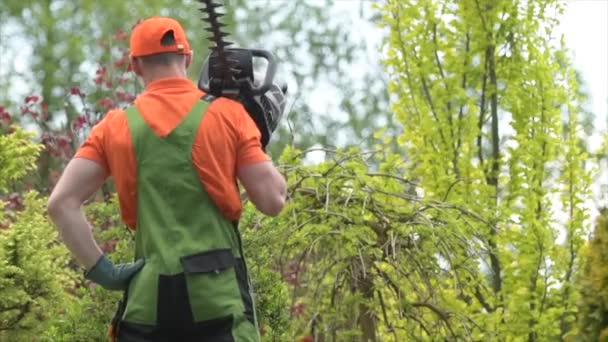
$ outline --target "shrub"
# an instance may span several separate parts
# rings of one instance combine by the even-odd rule
[[[0,223],[8,225],[7,229],[0,230],[0,340],[15,341],[29,340],[46,329],[44,322],[63,310],[66,298],[65,288],[73,282],[74,273],[68,268],[69,258],[66,249],[57,243],[57,233],[45,214],[46,200],[33,191],[24,195],[24,209],[11,217],[4,215],[0,219]]]

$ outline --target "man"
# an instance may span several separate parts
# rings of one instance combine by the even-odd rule
[[[152,17],[138,24],[133,30],[130,42],[131,67],[145,82],[145,91],[137,97],[133,106],[125,110],[111,110],[95,127],[64,171],[49,199],[48,210],[66,246],[86,270],[85,277],[109,290],[125,290],[126,296],[113,332],[119,341],[258,341],[247,273],[242,253],[240,238],[236,225],[242,210],[237,180],[243,185],[249,198],[260,211],[268,215],[277,215],[285,205],[286,182],[264,152],[260,142],[260,133],[253,121],[238,102],[223,98],[209,100],[185,75],[193,56],[185,34],[178,22],[170,18]],[[113,177],[118,195],[122,218],[126,225],[135,231],[136,262],[114,265],[102,252],[95,241],[90,226],[81,210],[82,203],[98,190],[109,175]]]

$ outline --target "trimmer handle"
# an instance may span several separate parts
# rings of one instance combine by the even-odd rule
[[[261,95],[265,93],[269,90],[272,85],[276,72],[277,67],[274,56],[271,52],[264,50],[254,49],[250,49],[253,56],[263,58],[267,60],[268,64],[264,81],[256,87],[253,84],[251,87],[251,91],[253,95]]]

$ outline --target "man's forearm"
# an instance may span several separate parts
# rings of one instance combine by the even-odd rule
[[[49,208],[50,216],[57,227],[62,240],[69,250],[80,264],[88,270],[91,269],[103,254],[100,248],[94,239],[91,226],[84,215],[80,208],[75,206],[70,207],[64,206],[60,206],[55,208]]]

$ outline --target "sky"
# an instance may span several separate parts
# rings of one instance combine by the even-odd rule
[[[589,109],[596,115],[595,122],[595,129],[606,133],[608,121],[608,0],[570,0],[559,29],[565,36],[567,46],[572,50],[572,56],[574,65],[582,74],[585,89],[590,95]],[[598,140],[600,132],[596,132],[593,141]]]
[[[573,64],[582,74],[585,89],[590,96],[588,107],[596,116],[594,121],[595,131],[589,140],[589,150],[597,151],[601,142],[601,134],[608,134],[608,4],[608,0],[570,0],[569,5],[559,28],[565,36],[567,46],[572,50]],[[593,185],[594,203],[589,203],[591,217],[595,217],[598,207],[608,206],[608,162],[605,160]]]

